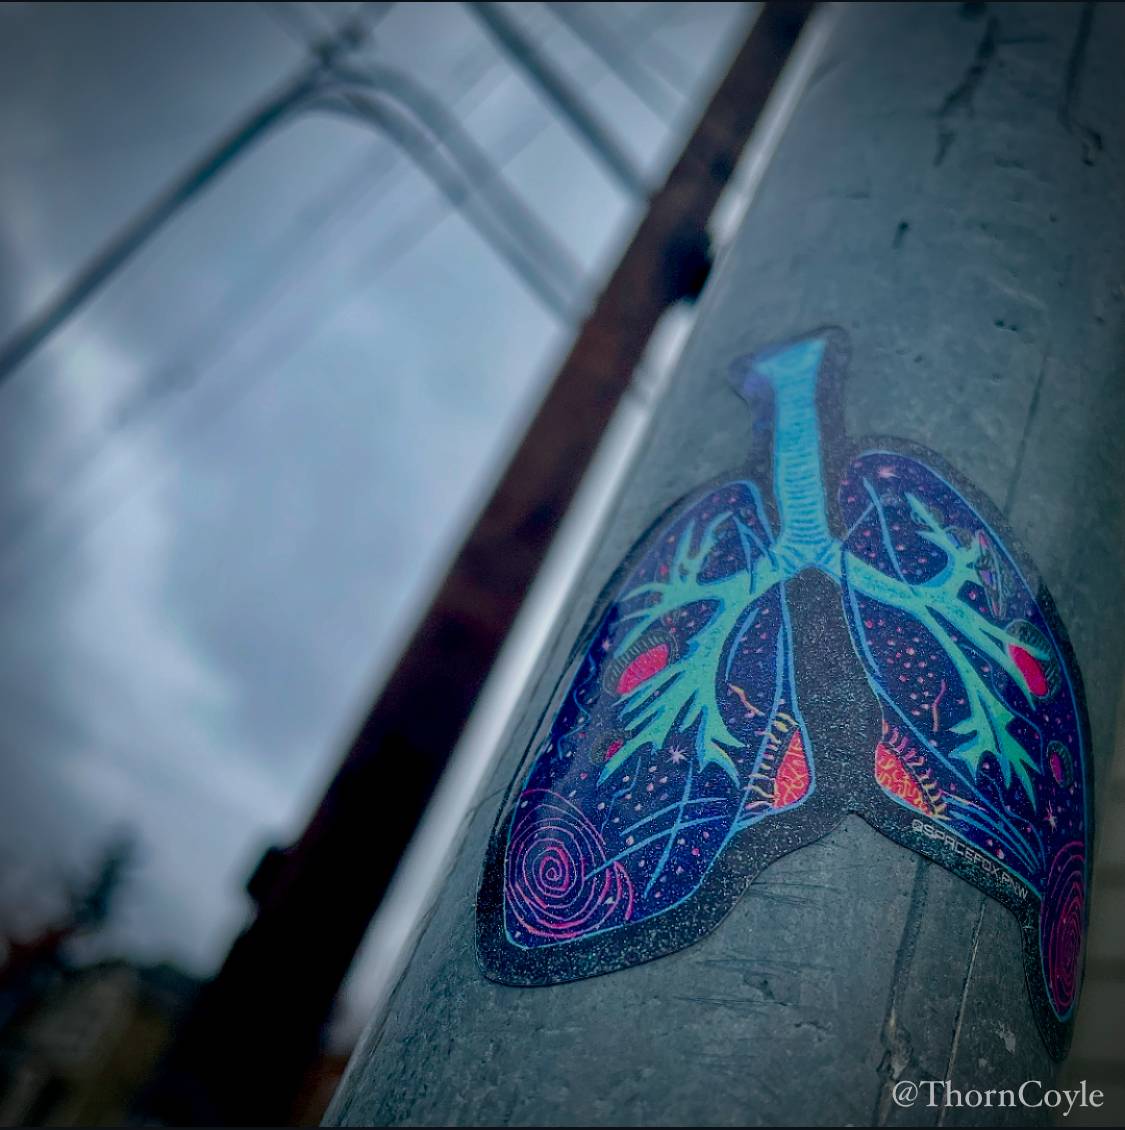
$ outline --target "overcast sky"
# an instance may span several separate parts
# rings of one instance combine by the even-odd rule
[[[248,912],[241,885],[265,844],[293,837],[331,774],[346,741],[574,330],[533,296],[419,173],[384,140],[348,121],[309,114],[273,133],[191,206],[0,390],[0,932],[27,932],[56,908],[63,878],[84,872],[114,828],[134,829],[141,859],[102,947],[210,971]],[[273,4],[3,4],[0,8],[0,338],[7,337],[178,172],[304,62],[299,25]],[[364,57],[404,66],[456,111],[581,267],[587,301],[617,256],[639,211],[456,4],[397,4],[380,21]],[[603,20],[622,30],[667,104],[655,110],[636,97],[540,5],[519,5],[520,21],[575,78],[648,174],[659,177],[683,140],[728,55],[738,5],[597,4]],[[346,15],[351,4],[289,5],[310,29]]]

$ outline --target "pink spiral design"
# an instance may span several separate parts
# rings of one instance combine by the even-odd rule
[[[549,789],[530,789],[522,794],[510,833],[506,862],[506,903],[512,915],[531,936],[557,942],[569,940],[608,925],[612,918],[622,922],[632,917],[633,891],[630,877],[620,862],[608,863],[604,841],[595,827],[575,805]]]
[[[1073,841],[1061,847],[1051,864],[1040,914],[1040,937],[1048,992],[1055,1012],[1061,1019],[1068,1015],[1074,1003],[1078,986],[1085,925],[1085,856],[1083,844]]]

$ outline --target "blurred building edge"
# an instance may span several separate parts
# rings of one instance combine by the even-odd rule
[[[0,1033],[0,1125],[122,1125],[130,1120],[135,1096],[151,1075],[169,1043],[173,1031],[194,998],[200,984],[195,978],[169,964],[144,966],[113,960],[73,970],[61,966],[30,1008]]]
[[[0,977],[0,1125],[116,1125],[129,1120],[138,1088],[150,1077],[200,986],[197,979],[167,963],[143,966],[118,959],[76,965],[72,945],[97,932],[111,916],[114,901],[137,850],[132,837],[122,833],[109,842],[90,878],[73,889],[66,912],[29,939],[10,938]]]
[[[380,691],[339,770],[298,842],[268,851],[248,884],[258,915],[234,944],[215,980],[203,989],[146,1104],[146,1116],[174,1124],[257,1124],[287,1120],[321,1052],[321,1034],[341,983],[582,477],[661,316],[671,305],[700,293],[709,263],[706,225],[813,7],[812,3],[765,3],[662,187],[654,193],[632,239],[552,383],[536,415],[387,683]]]

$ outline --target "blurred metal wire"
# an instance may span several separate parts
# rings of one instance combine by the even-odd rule
[[[172,393],[180,394],[195,385],[200,374],[198,363],[182,358],[161,367],[160,371],[129,396],[113,415],[110,425],[111,434],[119,428],[138,424]],[[17,552],[50,526],[52,506],[39,506],[20,520],[7,522],[0,540],[0,584],[11,596],[13,584],[18,589],[21,579],[37,576],[45,564],[58,559],[56,553],[34,555],[35,571],[23,568],[13,578],[12,567],[27,558],[15,556]],[[284,3],[273,4],[262,1],[257,5],[274,20],[286,20],[285,30],[312,53],[321,54],[324,44],[309,20],[290,19],[278,13],[304,10],[304,5]],[[55,495],[91,467],[108,444],[105,434],[99,432],[73,457],[65,461],[53,489]],[[390,3],[367,3],[354,6],[353,17],[362,16],[364,22],[347,31],[350,40],[360,45],[370,42],[367,33],[396,6]],[[645,52],[655,52],[654,28],[664,19],[653,20],[647,9],[624,24],[631,44],[645,43]],[[83,519],[83,533],[88,535],[146,483],[139,481],[115,497],[111,505]],[[501,168],[514,158],[551,119],[549,106],[548,113],[531,135],[515,141],[495,157],[493,164]],[[442,99],[423,89],[422,96],[435,111],[440,135],[443,122],[452,121],[454,129],[464,133],[457,116],[448,109]],[[432,146],[432,142],[399,114],[395,122],[399,129],[409,134],[414,146]],[[208,342],[233,339],[237,315],[224,316],[225,331],[207,335]],[[505,59],[485,49],[481,54],[483,65],[481,74],[506,65]],[[397,238],[376,270],[381,273],[404,252]],[[563,247],[561,279],[564,286],[566,271],[576,274],[580,270]],[[445,164],[438,174],[457,181],[458,169]],[[433,219],[409,238],[412,246],[438,219]],[[341,105],[327,106],[314,100],[305,108],[311,111],[329,108],[341,111]],[[305,244],[320,243],[324,233],[310,232]],[[238,391],[245,395],[249,386],[243,381]],[[230,395],[220,402],[225,405],[233,402]],[[502,179],[498,181],[502,192],[507,182]],[[454,192],[461,193],[460,184],[454,183]],[[668,82],[675,88],[677,83],[669,77]],[[473,206],[469,199],[462,208]],[[418,83],[412,84],[417,97]],[[449,200],[443,191],[440,199]],[[349,112],[357,117],[354,106]],[[490,223],[487,215],[481,222]],[[475,145],[469,138],[468,147]],[[470,155],[468,165],[474,164]]]
[[[646,176],[626,150],[604,125],[600,118],[586,103],[565,74],[546,57],[499,5],[478,0],[466,4],[503,51],[508,54],[517,68],[524,71],[564,118],[569,121],[597,157],[632,196],[643,199],[649,195],[651,187]]]
[[[571,320],[581,275],[561,245],[503,181],[500,173],[458,127],[454,118],[415,81],[386,67],[341,70],[340,60],[365,40],[366,31],[358,15],[336,37],[308,45],[317,57],[221,139],[104,246],[54,298],[28,320],[0,348],[0,384],[9,379],[34,351],[60,329],[191,200],[245,152],[280,124],[348,84],[373,90],[386,82],[388,96],[403,102],[409,114],[423,122],[430,136],[448,149],[451,160],[461,165],[467,186],[488,196],[500,195],[490,221],[473,220],[474,226],[550,310],[565,321]],[[444,176],[438,187],[452,202],[467,200],[472,193],[449,194],[449,181]],[[433,177],[436,165],[419,163],[416,149],[411,150],[420,168]],[[406,134],[401,130],[391,138],[401,145]]]
[[[625,38],[610,24],[601,18],[596,9],[589,5],[548,0],[546,6],[560,23],[589,48],[617,78],[621,80],[651,110],[659,116],[670,116],[678,106],[674,83],[657,68],[646,65],[646,60],[634,54]]]
[[[371,99],[357,101],[350,88],[396,102],[425,130],[430,140],[448,151],[461,177],[461,187],[450,194],[451,182],[432,163],[418,143],[417,135],[389,125],[382,115],[360,108],[360,118],[382,126],[463,213],[545,304],[565,322],[572,322],[577,314],[576,303],[584,289],[581,268],[564,245],[508,184],[498,168],[444,104],[404,71],[384,66],[358,68],[334,66],[322,93],[330,100],[340,96],[355,110]],[[475,197],[484,203],[492,218],[482,221],[472,206]]]

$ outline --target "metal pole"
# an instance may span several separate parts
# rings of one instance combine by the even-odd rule
[[[931,4],[845,6],[735,238],[706,287],[697,325],[578,588],[467,817],[448,872],[328,1114],[330,1124],[1024,1124],[1051,1120],[1047,1107],[941,1106],[945,1079],[964,1092],[1050,1082],[1057,1069],[1037,1020],[1018,918],[979,886],[851,816],[768,867],[707,936],[664,957],[569,983],[520,987],[487,979],[478,958],[478,888],[492,830],[509,785],[521,782],[585,643],[583,624],[629,548],[675,500],[731,468],[770,466],[769,432],[758,430],[726,381],[732,359],[827,324],[845,328],[852,342],[838,425],[850,436],[897,436],[938,453],[1000,510],[1053,594],[1086,685],[1095,783],[1111,752],[1125,618],[1122,588],[1125,305],[1119,292],[1125,252],[1125,177],[1119,141],[1125,134],[1125,9],[1077,5],[1009,4],[992,8]],[[838,637],[809,620],[797,625],[802,663],[842,662]],[[935,1107],[923,1091],[906,1110],[898,1082],[938,1085]],[[823,678],[811,697],[846,713],[836,682]],[[1057,766],[1038,770],[1068,788],[1075,780]],[[803,458],[787,432],[784,458]]]

